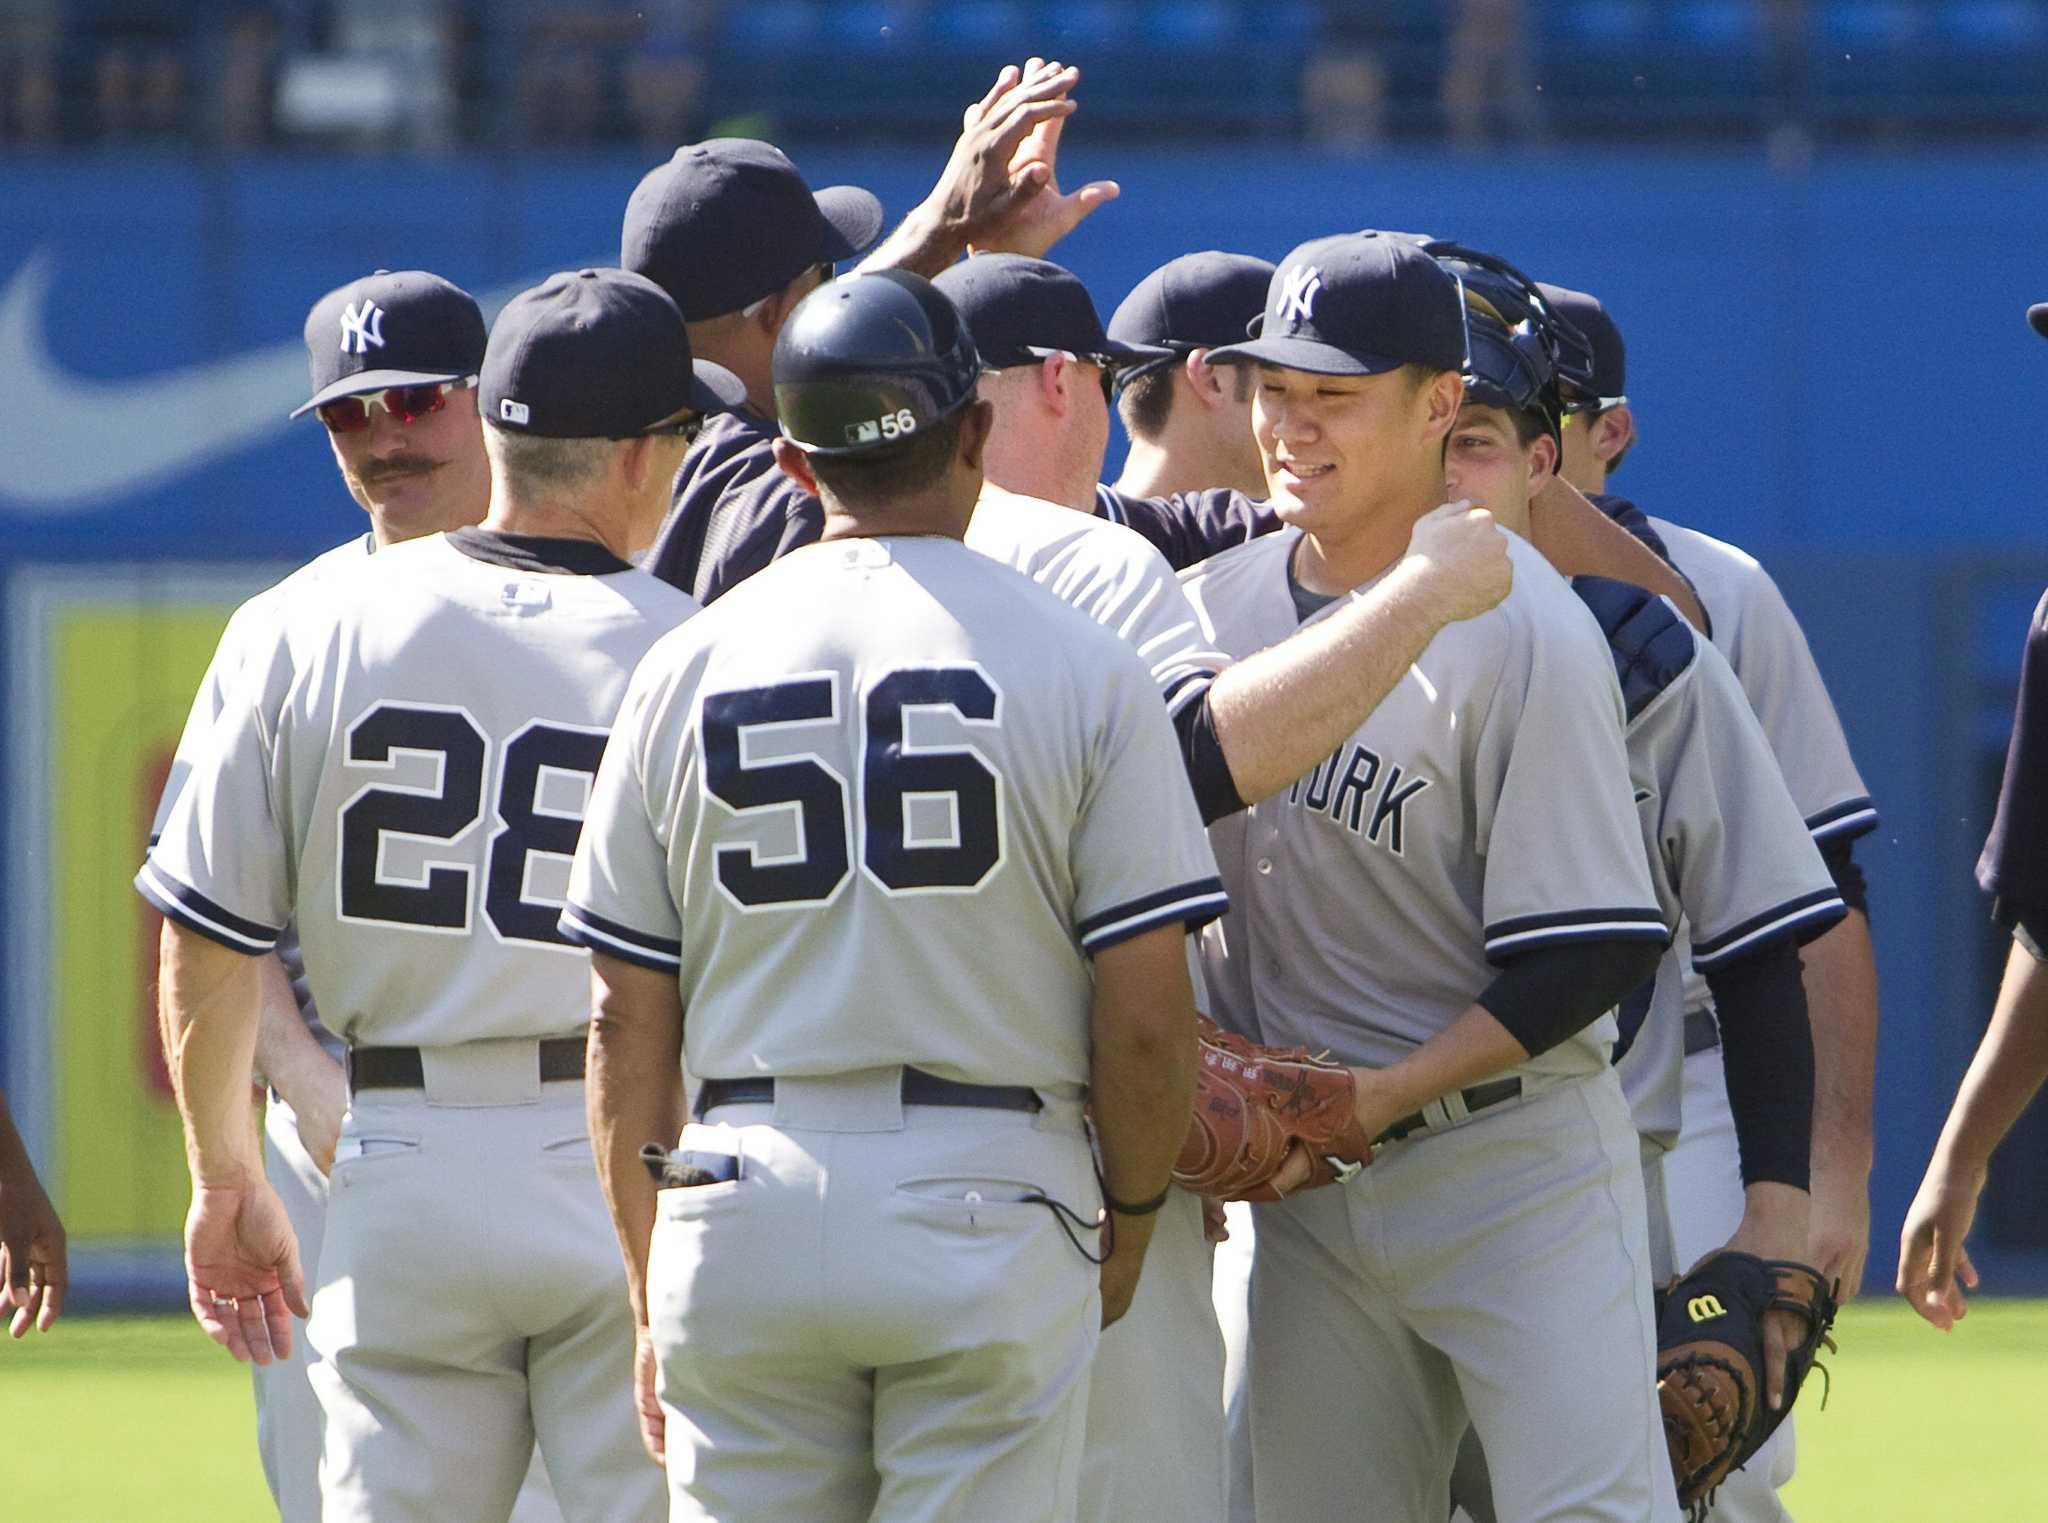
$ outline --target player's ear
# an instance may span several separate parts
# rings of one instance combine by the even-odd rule
[[[975,472],[982,472],[985,449],[993,431],[996,413],[993,404],[985,400],[977,400],[964,407],[960,415],[959,436],[959,458],[962,465]]]
[[[1538,436],[1528,450],[1527,461],[1529,490],[1532,497],[1555,471],[1558,464],[1558,448],[1556,440],[1547,432]]]
[[[1054,352],[1041,358],[1037,371],[1041,396],[1048,408],[1056,414],[1063,415],[1070,409],[1068,390],[1078,379],[1074,361],[1063,352]]]
[[[777,436],[773,441],[772,446],[775,464],[798,486],[813,496],[820,496],[816,477],[811,468],[807,454],[789,439]]]
[[[1617,405],[1600,413],[1594,423],[1592,437],[1593,452],[1603,465],[1611,463],[1628,449],[1636,441],[1636,427],[1631,409],[1625,405]]]
[[[1444,371],[1433,374],[1424,389],[1427,407],[1426,416],[1426,438],[1433,442],[1445,439],[1454,426],[1465,399],[1463,380],[1457,372]]]
[[[1196,396],[1205,404],[1213,407],[1222,405],[1230,399],[1227,394],[1231,381],[1224,368],[1210,365],[1208,361],[1209,349],[1197,347],[1188,353],[1182,367],[1185,375]]]

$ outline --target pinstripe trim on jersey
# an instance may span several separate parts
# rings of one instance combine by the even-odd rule
[[[1668,945],[1671,933],[1655,907],[1603,907],[1516,917],[1490,925],[1485,929],[1485,952],[1489,960],[1496,961],[1505,953],[1519,954],[1547,945],[1577,940],[1653,941],[1660,946]]]
[[[283,928],[272,928],[236,915],[172,877],[150,860],[145,862],[133,882],[142,896],[169,919],[233,951],[258,956],[274,950]]]
[[[1692,944],[1692,966],[1701,973],[1709,972],[1740,956],[1759,942],[1796,930],[1808,931],[1797,939],[1803,941],[1841,920],[1846,915],[1846,904],[1833,886],[1789,900],[1714,937]]]
[[[1162,693],[1170,719],[1179,714],[1189,705],[1200,700],[1207,692],[1216,675],[1213,671],[1200,667],[1191,667],[1177,675],[1164,686]]]
[[[558,923],[562,935],[570,942],[612,955],[655,971],[675,972],[680,970],[680,941],[652,936],[603,917],[585,907],[570,903],[565,908]]]
[[[1104,484],[1098,483],[1096,491],[1096,514],[1110,522],[1129,527],[1129,516],[1124,510],[1118,495]]]
[[[1815,841],[1846,836],[1858,836],[1875,828],[1880,820],[1872,799],[1866,796],[1859,796],[1836,804],[1809,817],[1805,822]]]
[[[1082,948],[1093,955],[1117,943],[1163,925],[1178,922],[1192,930],[1224,914],[1229,903],[1220,878],[1209,877],[1155,893],[1088,917],[1076,927]]]

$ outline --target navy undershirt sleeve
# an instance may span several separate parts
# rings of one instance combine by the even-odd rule
[[[1815,1066],[1807,1002],[1796,947],[1790,937],[1777,937],[1706,975],[1720,1027],[1729,1101],[1745,1184],[1773,1182],[1809,1188]]]
[[[1539,947],[1513,960],[1476,1000],[1534,1056],[1557,1046],[1587,1026],[1654,975],[1664,948],[1641,941],[1592,939]]]

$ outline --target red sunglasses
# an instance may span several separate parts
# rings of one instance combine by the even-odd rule
[[[451,390],[475,383],[473,378],[463,381],[449,381],[387,388],[379,392],[344,397],[321,405],[314,411],[331,432],[342,434],[363,431],[369,427],[371,405],[381,406],[396,422],[409,425],[443,409],[447,395]]]

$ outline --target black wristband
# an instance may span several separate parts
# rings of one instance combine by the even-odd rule
[[[1126,1204],[1115,1199],[1104,1186],[1101,1193],[1104,1204],[1109,1211],[1119,1215],[1135,1217],[1156,1213],[1163,1205],[1174,1187],[1170,1178],[1167,1184],[1157,1195],[1145,1201],[1133,1204]]]

